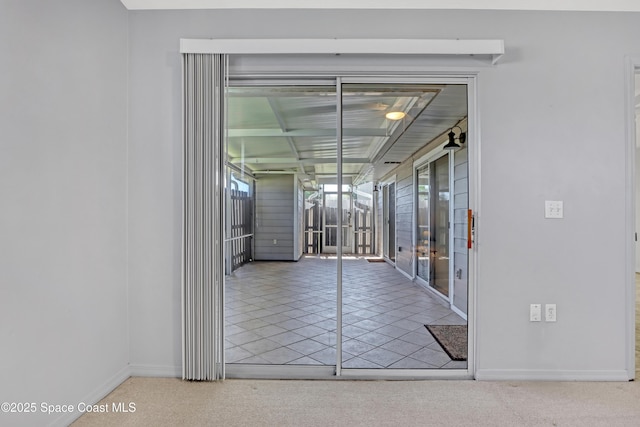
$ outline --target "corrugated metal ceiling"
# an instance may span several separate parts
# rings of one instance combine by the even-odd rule
[[[229,87],[228,118],[227,126],[229,162],[255,174],[266,173],[298,173],[307,175],[313,180],[323,176],[336,176],[336,141],[337,105],[335,88],[330,86],[280,86],[248,87]],[[380,179],[431,141],[445,133],[467,116],[467,85],[431,85],[401,84],[389,85],[349,84],[342,87],[343,161],[343,172],[359,183]],[[405,118],[393,122],[384,116],[389,110],[406,112]]]

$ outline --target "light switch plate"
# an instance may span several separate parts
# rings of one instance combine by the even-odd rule
[[[541,320],[541,304],[531,304],[530,307],[530,321],[533,322],[540,322]]]
[[[556,219],[563,219],[563,201],[545,201],[545,218]]]

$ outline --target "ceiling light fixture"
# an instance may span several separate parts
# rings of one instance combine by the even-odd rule
[[[462,131],[462,130],[459,126],[455,126],[449,130],[448,135],[449,142],[442,148],[448,150],[453,150],[462,146],[455,142],[456,138],[462,145],[466,142],[466,133]],[[459,129],[459,134],[457,138],[455,136],[454,129]]]
[[[401,111],[391,111],[387,113],[386,113],[385,117],[389,120],[391,120],[395,121],[403,119],[406,115],[406,113]]]

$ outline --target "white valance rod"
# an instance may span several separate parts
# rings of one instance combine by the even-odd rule
[[[505,52],[504,40],[470,40],[448,39],[180,39],[180,53],[221,54],[363,54],[420,55],[467,55],[490,56],[494,65]]]

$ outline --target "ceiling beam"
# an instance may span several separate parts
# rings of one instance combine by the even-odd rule
[[[276,106],[274,99],[268,96],[267,100],[272,111],[282,131],[287,132],[286,124],[280,112]],[[299,153],[291,136],[285,136],[286,140],[291,150],[299,165],[299,169],[300,173],[304,174],[306,173],[304,164],[300,161],[300,157]]]
[[[225,161],[225,165],[237,172],[241,174],[241,176],[247,176],[250,178],[255,180],[255,178],[251,170],[241,168],[234,164],[228,161]]]
[[[335,128],[296,129],[292,129],[284,130],[275,128],[255,129],[232,129],[227,130],[228,137],[328,137],[336,137],[336,132]],[[387,130],[383,128],[343,128],[343,136],[360,136],[383,137],[387,136]]]
[[[230,158],[229,162],[236,164],[240,163],[251,164],[282,164],[297,163],[299,162],[305,165],[332,164],[336,164],[337,160],[335,157],[331,158],[302,158],[298,159],[291,157],[282,157],[278,158],[274,157],[246,157],[244,158],[238,157],[236,158]],[[368,158],[353,158],[345,157],[342,161],[343,163],[358,164],[367,164],[371,162]]]

